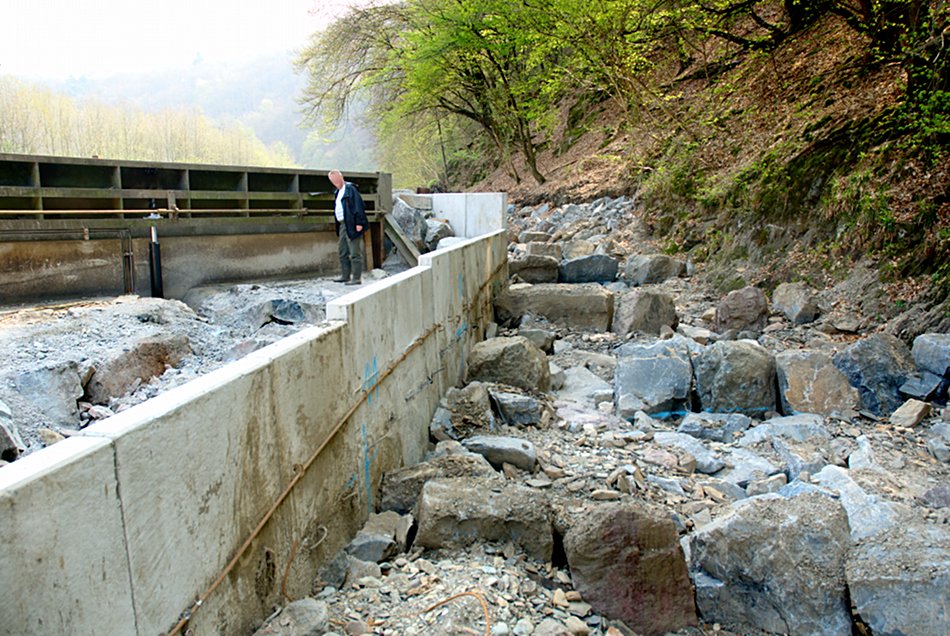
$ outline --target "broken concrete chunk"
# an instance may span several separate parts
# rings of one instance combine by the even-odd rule
[[[614,305],[614,294],[598,284],[563,284],[511,285],[506,293],[499,295],[495,300],[495,310],[500,323],[516,320],[526,313],[542,317],[552,323],[571,328],[586,330],[608,331],[613,317]]]
[[[478,541],[510,542],[521,547],[531,557],[545,562],[551,559],[553,547],[553,531],[548,503],[534,489],[512,484],[494,486],[468,478],[464,479],[440,479],[427,482],[422,490],[417,507],[419,523],[415,544],[429,548],[456,547],[469,545]]]
[[[99,365],[86,387],[86,395],[91,403],[107,404],[111,398],[124,396],[138,381],[145,382],[164,373],[167,367],[175,367],[192,351],[187,336],[177,335],[139,341],[133,348]]]
[[[527,390],[547,391],[550,387],[550,377],[546,355],[525,338],[517,336],[495,338],[478,343],[473,347],[468,357],[466,375],[468,380],[478,380],[510,385]]]
[[[534,254],[528,254],[509,257],[508,264],[509,276],[518,275],[525,283],[556,283],[558,279],[559,260],[551,256]]]
[[[607,617],[621,620],[638,633],[654,635],[697,625],[696,611],[686,563],[670,513],[644,504],[603,504],[594,508],[568,530],[564,538],[564,546],[575,590],[599,613]]]
[[[638,286],[647,284],[660,283],[668,279],[683,276],[686,272],[686,266],[685,262],[664,254],[632,255],[624,265],[624,277],[630,285]]]
[[[432,479],[454,477],[479,477],[502,480],[483,455],[466,452],[460,453],[446,454],[418,464],[388,473],[383,477],[379,507],[383,510],[391,510],[404,515],[414,508],[424,484]]]

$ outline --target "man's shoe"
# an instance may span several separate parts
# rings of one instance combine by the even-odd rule
[[[362,279],[354,279],[346,282],[345,284],[349,286],[360,285],[362,281],[360,280]]]
[[[349,278],[340,277],[332,280],[334,281],[332,282],[341,283],[347,283],[349,280]]]

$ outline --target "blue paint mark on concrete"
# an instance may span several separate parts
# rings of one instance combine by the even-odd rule
[[[377,359],[374,355],[372,363],[367,362],[364,367],[364,373],[362,385],[362,389],[368,392],[367,399],[368,405],[372,406],[374,398],[378,400],[379,392],[379,376]]]

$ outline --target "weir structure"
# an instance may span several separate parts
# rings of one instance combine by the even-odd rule
[[[128,161],[7,154],[0,154],[0,303],[29,302],[41,299],[79,297],[100,292],[149,294],[149,243],[153,232],[160,241],[166,294],[179,298],[192,286],[255,277],[326,273],[339,267],[333,213],[333,187],[327,177],[329,171]],[[368,266],[379,266],[382,259],[385,215],[392,210],[392,181],[389,173],[345,173],[346,179],[356,184],[366,204],[370,228],[365,237]]]
[[[310,594],[315,569],[345,546],[373,510],[377,489],[385,472],[420,461],[428,443],[428,424],[442,394],[464,380],[466,355],[493,319],[492,298],[507,281],[507,233],[504,227],[504,194],[433,194],[433,210],[467,241],[420,257],[418,266],[360,289],[327,304],[327,323],[307,329],[220,369],[84,429],[82,433],[0,468],[0,532],[6,548],[0,552],[0,634],[247,634],[278,605]]]

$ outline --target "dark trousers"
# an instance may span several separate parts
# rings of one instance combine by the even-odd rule
[[[341,268],[341,278],[346,279],[361,280],[363,260],[363,241],[362,236],[357,236],[354,240],[349,238],[344,227],[340,228],[338,251]]]

